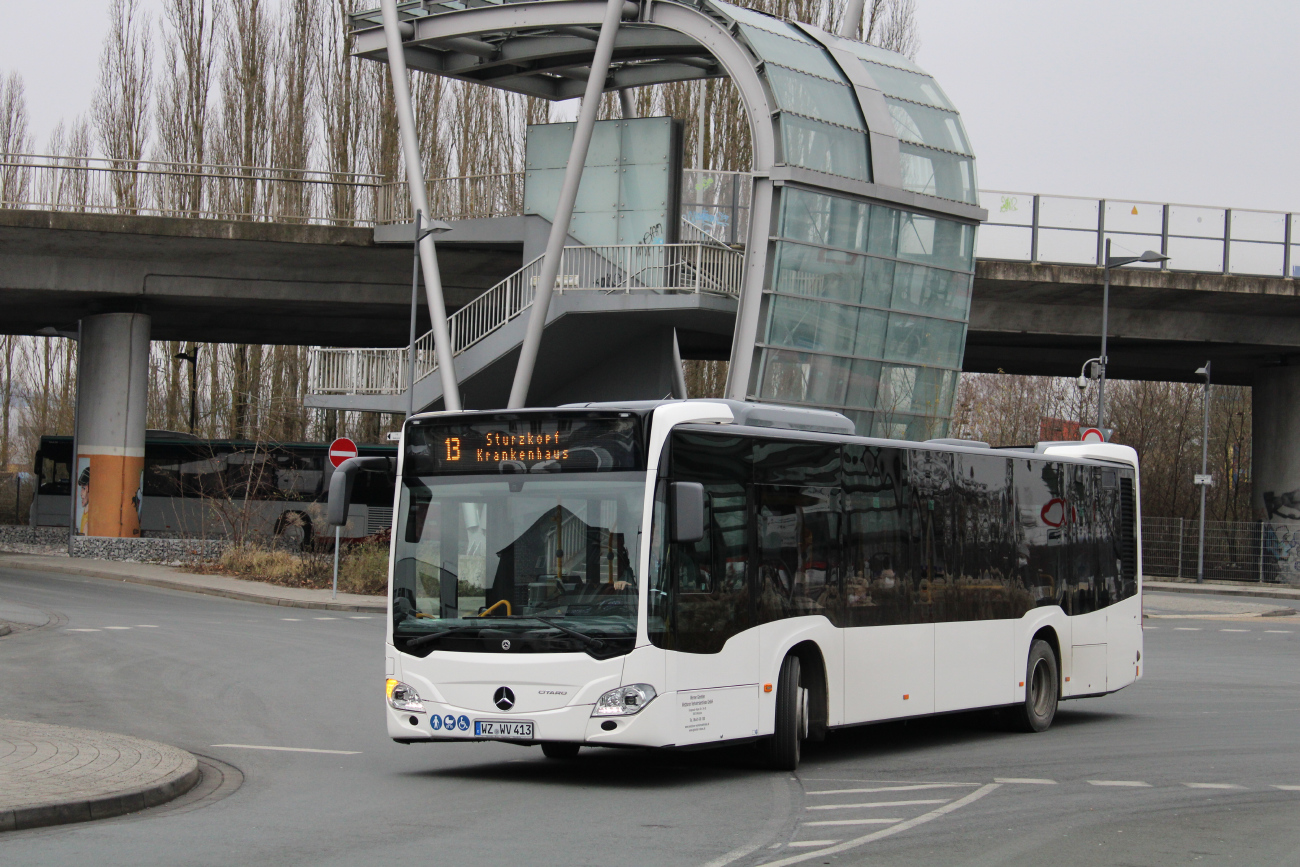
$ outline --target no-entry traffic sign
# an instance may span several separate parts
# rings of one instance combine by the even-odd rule
[[[1085,429],[1081,436],[1081,440],[1086,443],[1099,443],[1106,442],[1106,434],[1100,429],[1094,427]]]
[[[343,436],[332,441],[328,448],[328,457],[333,467],[338,468],[344,461],[358,456],[358,446],[350,439]]]

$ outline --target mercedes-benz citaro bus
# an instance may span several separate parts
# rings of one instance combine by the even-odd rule
[[[1012,450],[953,440],[910,442],[857,436],[850,421],[838,413],[718,400],[688,400],[416,415],[403,428],[391,555],[386,698],[388,733],[401,743],[493,740],[540,746],[549,758],[572,757],[583,746],[684,748],[757,742],[774,768],[794,769],[804,743],[838,727],[962,710],[1000,707],[1019,730],[1042,731],[1052,723],[1058,700],[1111,693],[1140,678],[1142,649],[1138,466],[1134,450],[1113,444],[1052,443]],[[331,491],[331,521],[346,518],[346,471]]]

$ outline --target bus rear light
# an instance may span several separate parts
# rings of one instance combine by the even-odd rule
[[[609,691],[598,697],[591,716],[615,716],[636,714],[658,695],[652,685],[641,683],[620,687]]]
[[[400,711],[418,713],[426,713],[425,708],[417,692],[410,686],[397,680],[389,678],[386,682],[386,695],[389,705],[393,708]]]

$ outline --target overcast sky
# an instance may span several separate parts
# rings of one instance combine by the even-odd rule
[[[1300,125],[1296,112],[1300,4],[1243,0],[1229,5],[1218,0],[917,0],[921,46],[918,62],[937,78],[961,111],[976,153],[981,188],[1300,211]],[[0,29],[0,71],[19,70],[26,81],[32,129],[40,150],[56,121],[88,111],[106,19],[107,0],[59,0],[54,28],[49,5],[4,0],[6,27]],[[157,10],[158,0],[146,0],[145,7]]]

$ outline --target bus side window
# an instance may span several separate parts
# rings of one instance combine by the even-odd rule
[[[843,538],[844,626],[890,625],[910,622],[913,585],[910,553],[911,549],[904,454],[902,450],[850,445],[844,448],[844,534]]]

